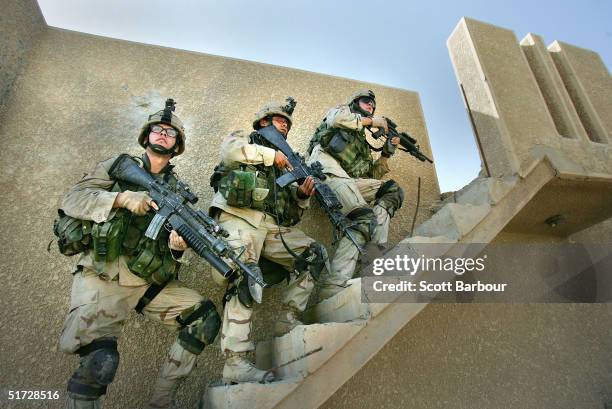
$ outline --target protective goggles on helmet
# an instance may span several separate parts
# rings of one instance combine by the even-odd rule
[[[164,128],[158,125],[153,125],[150,127],[150,131],[154,133],[161,134],[163,131],[169,137],[174,138],[178,135],[178,131],[176,129],[172,128]]]
[[[371,105],[374,109],[376,106],[376,104],[373,98],[367,97],[363,96],[365,97],[360,97],[358,100],[359,103],[362,103],[366,105]]]

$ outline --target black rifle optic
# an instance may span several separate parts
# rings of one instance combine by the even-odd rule
[[[433,163],[433,161],[421,152],[416,140],[405,132],[397,132],[397,125],[391,119],[387,118],[388,132],[386,135],[383,128],[379,128],[376,132],[371,132],[373,138],[378,139],[382,137],[386,141],[387,138],[399,137],[400,141],[398,149],[407,152],[421,161],[428,161],[429,163]],[[382,151],[382,147],[378,148],[370,145],[370,148],[375,151]]]
[[[287,158],[293,169],[285,173],[276,180],[277,185],[282,188],[296,181],[301,184],[308,176],[312,176],[314,182],[315,196],[322,209],[328,217],[334,229],[334,242],[345,236],[350,239],[362,255],[364,251],[351,228],[354,223],[344,216],[341,212],[342,204],[330,187],[322,182],[326,177],[323,171],[323,167],[318,161],[313,163],[309,166],[305,164],[304,157],[293,151],[281,133],[272,125],[269,125],[258,130],[257,133],[270,144],[283,153]]]
[[[175,230],[189,245],[192,249],[225,277],[230,278],[237,272],[225,262],[223,258],[229,259],[237,266],[237,270],[246,274],[264,288],[268,286],[259,274],[254,273],[246,264],[239,260],[240,255],[224,239],[229,233],[219,226],[216,221],[201,210],[193,209],[189,204],[195,204],[199,198],[189,188],[186,184],[178,181],[177,186],[178,194],[171,190],[162,182],[155,180],[152,176],[139,166],[137,161],[127,154],[122,154],[113,164],[109,171],[109,175],[114,179],[126,182],[146,189],[159,208],[145,232],[146,237],[155,240],[163,226],[169,230]]]

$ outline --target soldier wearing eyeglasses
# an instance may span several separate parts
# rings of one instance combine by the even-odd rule
[[[174,396],[179,382],[190,373],[203,349],[214,341],[220,327],[221,321],[214,304],[195,291],[182,286],[176,279],[181,257],[189,245],[174,231],[162,230],[156,240],[145,237],[145,232],[154,215],[150,208],[157,209],[157,205],[142,188],[111,178],[108,173],[117,158],[112,158],[98,164],[93,171],[81,179],[63,198],[60,214],[55,226],[62,253],[68,255],[80,254],[75,267],[69,312],[60,339],[60,347],[63,352],[80,355],[79,366],[68,382],[68,407],[75,409],[100,409],[100,397],[106,393],[107,387],[113,380],[119,364],[117,341],[124,323],[134,309],[176,331],[178,336],[170,349],[153,386],[150,408],[174,408]],[[182,123],[174,113],[174,102],[168,99],[165,109],[150,116],[137,139],[145,151],[140,161],[143,168],[154,178],[174,190],[179,180],[169,160],[185,151],[185,135]]]
[[[374,116],[376,105],[375,93],[370,90],[360,90],[349,97],[346,103],[329,110],[310,141],[309,151],[310,155],[309,164],[318,161],[322,164],[327,177],[324,183],[328,184],[337,195],[343,206],[342,211],[352,222],[352,229],[361,246],[370,242],[380,244],[387,242],[390,219],[401,206],[403,201],[403,190],[393,179],[383,182],[381,178],[389,172],[388,160],[394,153],[400,138],[390,138],[384,146],[380,157],[374,161],[365,133],[367,127],[388,129],[385,117]],[[347,280],[353,277],[358,261],[359,251],[350,239],[344,237],[339,240],[328,274],[321,277],[320,299],[328,298],[345,288]]]

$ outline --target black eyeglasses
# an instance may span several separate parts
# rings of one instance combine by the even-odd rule
[[[163,130],[168,137],[174,138],[178,135],[178,131],[173,128],[164,128],[158,125],[152,125],[150,128],[151,132],[161,134]]]

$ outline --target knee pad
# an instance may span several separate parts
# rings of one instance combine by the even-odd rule
[[[367,207],[360,207],[362,208],[357,208],[350,212],[346,217],[353,222],[350,227],[350,228],[361,235],[364,240],[364,243],[371,241],[372,235],[377,224],[376,216],[371,208]]]
[[[253,308],[253,304],[254,298],[249,287],[249,280],[247,274],[241,274],[226,290],[224,297],[224,305],[232,296],[236,295],[243,306],[247,308]],[[247,263],[247,266],[256,274],[263,276],[261,269],[258,264],[254,263]]]
[[[205,346],[213,343],[219,331],[221,324],[221,319],[214,304],[209,300],[203,300],[189,309],[180,314],[176,319],[179,324],[183,327],[179,333],[178,339],[181,346],[190,352],[199,355],[203,350]]]
[[[375,203],[381,206],[388,212],[391,217],[393,217],[395,212],[396,211],[401,208],[404,198],[404,192],[402,188],[393,180],[389,180],[384,183],[381,186],[378,190],[375,197],[376,199]]]
[[[321,244],[313,241],[300,255],[295,261],[295,269],[298,275],[309,271],[314,280],[318,280],[323,269],[327,267],[329,272],[329,258],[325,247]]]
[[[95,340],[87,346],[80,348],[77,352],[81,357],[79,368],[75,372],[68,382],[68,391],[71,395],[75,395],[85,400],[94,400],[105,394],[107,386],[112,382],[119,364],[119,354],[117,350],[117,342],[115,338],[106,338]]]

